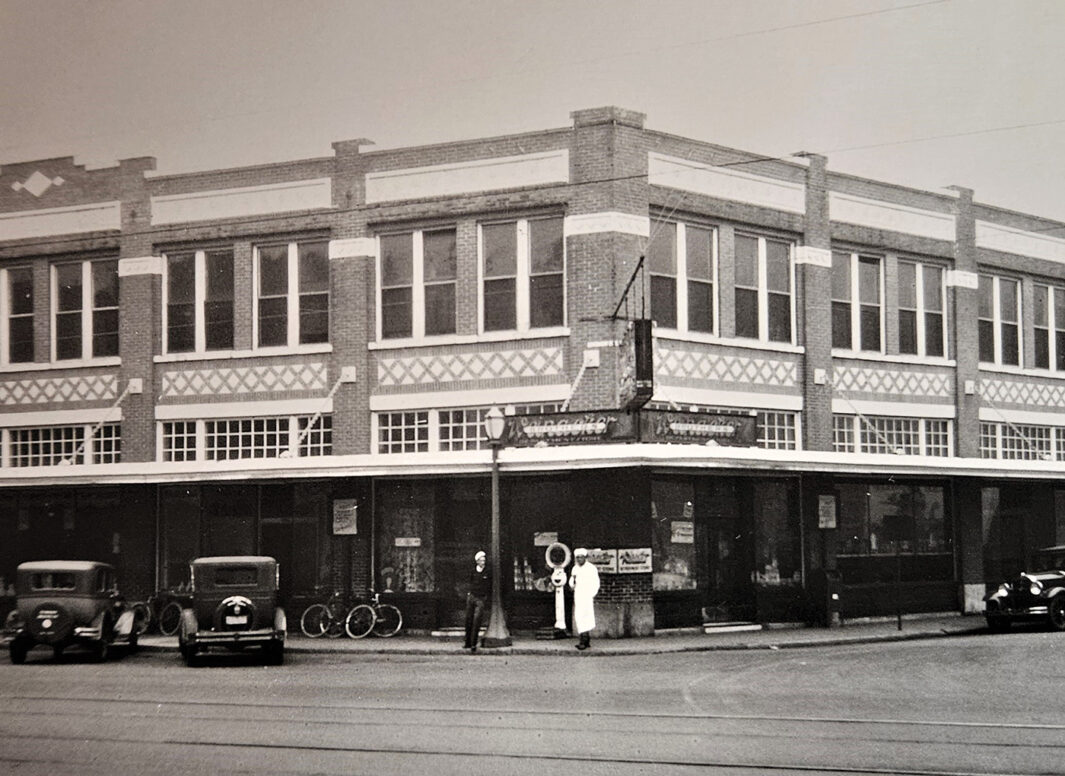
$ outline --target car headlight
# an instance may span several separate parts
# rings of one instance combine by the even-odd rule
[[[1029,591],[1032,596],[1038,596],[1042,592],[1043,588],[1042,584],[1037,580],[1031,580],[1031,583],[1029,587]]]

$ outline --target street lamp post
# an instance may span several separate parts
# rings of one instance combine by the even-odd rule
[[[507,626],[502,604],[502,578],[500,536],[499,464],[498,459],[499,451],[503,444],[503,437],[505,430],[505,417],[498,407],[492,407],[487,413],[485,419],[485,428],[492,453],[491,484],[491,551],[492,573],[492,596],[486,633],[482,643],[485,648],[512,646],[512,640]]]

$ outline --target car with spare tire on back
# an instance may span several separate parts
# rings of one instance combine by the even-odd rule
[[[211,556],[194,559],[190,564],[191,602],[183,609],[178,635],[180,654],[189,666],[196,665],[202,655],[213,649],[221,648],[232,651],[260,648],[266,662],[275,666],[283,663],[287,624],[285,612],[278,604],[279,568],[275,558],[264,556]]]
[[[138,637],[133,609],[127,606],[118,591],[115,567],[103,562],[76,560],[42,560],[21,563],[16,569],[16,606],[9,646],[10,661],[15,664],[24,664],[29,652],[37,645],[50,647],[57,658],[69,647],[87,648],[97,661],[105,661],[115,645],[135,650]]]

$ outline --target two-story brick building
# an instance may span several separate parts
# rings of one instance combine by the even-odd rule
[[[258,552],[279,557],[289,609],[333,587],[391,591],[414,629],[456,624],[464,569],[489,539],[489,454],[481,423],[488,407],[508,407],[515,427],[545,429],[525,417],[564,410],[589,413],[578,425],[598,441],[508,446],[501,451],[504,594],[512,628],[532,629],[552,623],[544,550],[552,541],[605,549],[600,622],[605,633],[631,635],[709,620],[800,621],[817,614],[820,571],[840,572],[844,617],[911,611],[979,611],[985,586],[1014,570],[1031,549],[1065,540],[1065,349],[1065,224],[977,203],[969,189],[928,192],[831,171],[821,155],[776,159],[646,129],[642,113],[607,108],[576,111],[568,128],[378,152],[365,140],[337,142],[332,157],[181,175],[157,175],[150,157],[90,171],[65,158],[0,165],[0,572],[9,584],[16,564],[34,557],[82,557],[116,562],[131,596],[184,585],[190,557]],[[633,318],[653,318],[654,395],[642,412],[620,410],[627,326]],[[732,417],[746,432],[730,440],[719,435]]]

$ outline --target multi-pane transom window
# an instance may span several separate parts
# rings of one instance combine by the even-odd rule
[[[381,339],[417,337],[452,334],[456,332],[456,302],[457,256],[456,231],[452,228],[384,235],[380,236],[380,317],[379,330]]]
[[[234,291],[233,252],[229,249],[170,252],[166,256],[166,271],[164,308],[165,312],[166,351],[172,353],[231,349],[234,344]]]
[[[53,354],[55,360],[86,359],[119,355],[118,276],[118,260],[61,263],[53,266]]]
[[[3,292],[0,302],[0,326],[4,327],[0,333],[0,339],[5,344],[0,352],[0,363],[26,363],[34,361],[34,310],[33,273],[31,267],[12,267],[0,271],[0,282]]]
[[[769,342],[793,343],[794,296],[793,286],[792,247],[790,242],[759,236],[736,234],[735,239],[735,333],[737,337],[757,339]]]
[[[688,224],[663,222],[655,225],[647,250],[647,260],[650,279],[651,315],[660,327],[686,332],[716,333],[716,309],[714,292],[716,275],[716,233],[712,229]]]
[[[905,261],[900,261],[898,265],[898,305],[899,353],[937,357],[945,355],[945,328],[944,319],[945,301],[944,272],[942,267]]]
[[[1065,289],[1036,285],[1033,290],[1034,367],[1065,372]]]
[[[1020,366],[1020,283],[1016,280],[998,276],[979,275],[978,303],[979,358],[981,362],[1003,365]]]
[[[377,430],[377,453],[388,453],[476,450],[488,448],[488,443],[484,422],[489,406],[447,409],[433,411],[421,410],[382,412],[375,415]],[[537,403],[505,407],[507,414],[520,415],[533,415],[560,411],[559,403]]]
[[[980,427],[980,453],[982,458],[989,459],[1020,460],[1065,460],[1065,427],[1057,427],[1001,422],[981,422]]]
[[[483,331],[517,331],[565,325],[565,268],[563,222],[561,216],[499,223],[488,223],[480,225],[481,317]]]
[[[834,448],[836,452],[908,455],[947,457],[951,455],[951,421],[945,419],[866,416],[837,414],[833,416],[833,430]]]
[[[329,278],[328,245],[327,241],[310,241],[258,246],[256,250],[257,327],[257,340],[259,347],[292,346],[327,342],[329,338]]]
[[[883,340],[882,265],[880,258],[851,253],[833,252],[832,261],[832,347],[843,349],[881,352]]]
[[[9,429],[6,433],[7,459],[6,464],[12,467],[50,466],[72,464],[108,464],[121,462],[121,424],[103,424],[98,427],[90,425],[59,426]]]
[[[331,455],[332,419],[330,415],[314,416],[293,416],[166,421],[161,424],[160,457],[164,461],[223,460],[286,457],[292,455],[294,450],[299,457]]]
[[[429,448],[429,412],[424,410],[418,411],[390,412],[377,414],[378,453],[428,452]]]

